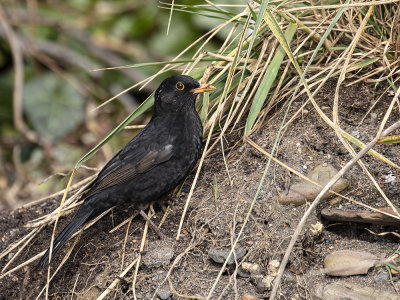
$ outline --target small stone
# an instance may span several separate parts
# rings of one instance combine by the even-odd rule
[[[158,298],[162,300],[167,300],[171,298],[172,294],[169,290],[161,289],[163,290],[159,290],[157,293]]]
[[[224,263],[228,256],[230,252],[230,249],[226,250],[221,249],[211,248],[208,254],[209,256],[214,262],[219,263]],[[243,257],[246,253],[246,249],[239,247],[239,248],[235,250],[236,258],[238,260]],[[227,263],[227,265],[232,265],[235,261],[234,255],[232,254],[229,259]]]
[[[149,243],[146,254],[143,257],[143,263],[149,268],[156,268],[161,266],[165,266],[169,264],[174,255],[173,243],[167,239],[163,240],[159,240]]]
[[[262,282],[264,290],[264,291],[271,290],[273,280],[275,279],[275,276],[273,276],[267,275],[267,276],[263,278],[261,282]]]
[[[359,131],[355,130],[357,131],[353,131],[352,130],[351,135],[356,138],[360,138],[360,134]]]
[[[7,259],[8,261],[11,260],[14,255],[15,254],[11,252],[7,255]]]
[[[346,299],[355,299],[359,300],[363,299],[374,300],[379,300],[383,299],[388,300],[399,300],[400,298],[397,294],[380,290],[370,287],[364,286],[360,286],[352,283],[346,282],[335,282],[337,283],[323,284],[317,285],[312,292],[313,299],[327,300]]]
[[[301,181],[292,185],[288,193],[281,193],[278,197],[278,201],[282,204],[288,205],[293,204],[297,206],[305,203],[308,201],[313,201],[322,189],[319,187],[305,180],[301,180]],[[325,165],[321,164],[317,166],[306,175],[308,178],[318,183],[324,187],[338,172],[332,165],[328,164]],[[341,178],[333,185],[331,189],[336,192],[339,192],[345,189],[348,185],[347,179]],[[322,199],[326,199],[333,195],[327,192]]]
[[[247,294],[243,294],[242,299],[243,300],[257,300],[257,297],[246,293]]]
[[[382,283],[389,280],[390,278],[388,272],[385,272],[383,271],[381,272],[377,275],[374,277],[374,281],[377,283]]]
[[[275,277],[278,272],[280,264],[280,262],[276,260],[271,260],[268,264],[267,270],[268,268],[268,274],[274,277]]]
[[[310,232],[316,237],[320,236],[323,230],[323,228],[324,228],[322,223],[318,221],[317,223],[313,224],[311,224]]]
[[[372,119],[376,120],[378,116],[377,113],[372,112],[370,115]]]
[[[259,265],[255,263],[243,262],[242,265],[242,269],[248,272],[253,273],[260,273],[260,269],[261,269]]]

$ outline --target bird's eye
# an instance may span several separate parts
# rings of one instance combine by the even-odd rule
[[[184,88],[184,87],[183,83],[179,82],[176,84],[176,88],[179,90],[183,90]]]

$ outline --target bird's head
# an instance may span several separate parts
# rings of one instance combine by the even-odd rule
[[[209,91],[216,90],[213,86],[208,84],[200,86],[199,82],[189,76],[183,75],[175,75],[169,77],[162,82],[158,88],[155,93],[155,112],[158,113],[162,111],[169,112],[177,112],[183,109],[188,109],[194,107],[195,101],[197,94]]]

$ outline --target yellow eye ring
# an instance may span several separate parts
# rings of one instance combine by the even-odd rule
[[[176,89],[181,90],[185,89],[184,88],[184,86],[182,82],[178,82],[176,85]]]

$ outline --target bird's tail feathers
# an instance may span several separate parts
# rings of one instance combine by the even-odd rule
[[[69,239],[79,228],[81,226],[88,221],[92,214],[91,210],[85,211],[78,211],[70,222],[62,231],[57,237],[54,241],[53,245],[53,249],[51,259],[52,259],[65,244]],[[45,267],[49,264],[49,260],[50,248],[49,248],[40,260],[39,265]]]

